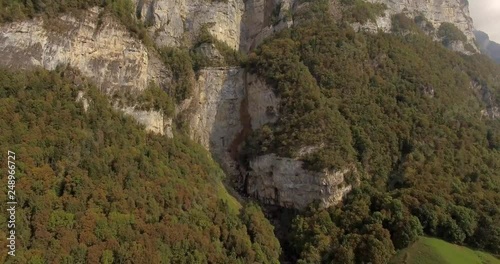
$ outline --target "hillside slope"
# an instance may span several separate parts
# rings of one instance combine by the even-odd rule
[[[409,246],[424,234],[498,254],[500,250],[500,68],[473,47],[466,0],[397,2],[390,0],[312,0],[308,1],[276,0],[181,1],[129,0],[100,1],[0,0],[0,66],[19,71],[0,70],[1,152],[11,148],[19,155],[19,258],[7,258],[11,262],[86,263],[128,263],[141,258],[146,263],[277,263],[281,250],[272,228],[259,207],[249,201],[258,201],[276,228],[283,250],[281,261],[295,263],[387,263],[396,252]],[[243,199],[236,201],[222,185],[223,172]],[[121,110],[137,120],[118,114]]]
[[[450,244],[438,239],[424,237],[420,237],[414,244],[399,253],[389,262],[393,264],[499,264],[500,260],[489,254],[459,246]]]
[[[298,215],[292,222],[286,241],[291,243],[284,249],[300,263],[386,263],[395,250],[407,247],[422,233],[442,238],[453,243],[469,245],[495,253],[500,252],[500,195],[500,122],[498,112],[500,100],[500,68],[483,55],[465,56],[451,50],[427,37],[416,20],[400,15],[393,17],[394,27],[391,34],[355,32],[350,25],[326,15],[328,1],[317,1],[309,14],[302,14],[308,19],[299,25],[274,37],[259,47],[249,58],[250,69],[267,78],[281,100],[278,122],[254,131],[246,144],[247,157],[251,162],[268,153],[277,153],[282,156],[301,160],[309,170],[341,169],[352,164],[358,168],[358,173],[346,178],[346,183],[355,186],[339,206],[322,209],[321,203]],[[460,31],[447,26],[451,37]],[[304,154],[303,148],[313,149]]]
[[[5,263],[218,263],[277,263],[281,248],[273,233],[273,229],[257,206],[248,203],[242,208],[227,192],[222,185],[223,173],[202,148],[180,134],[173,139],[147,133],[135,121],[116,112],[105,97],[71,70],[22,72],[12,72],[1,68],[0,73],[0,131],[0,153],[15,152],[16,157],[15,174],[16,180],[15,193],[17,198],[16,219],[17,245],[15,257],[7,256],[7,251],[1,250],[0,262]],[[1,210],[6,211],[6,192],[0,192]],[[75,101],[80,92],[85,93],[84,100]],[[7,155],[1,154],[0,162],[7,164]],[[6,222],[6,215],[0,214],[0,221]],[[6,231],[2,229],[0,235],[7,237]],[[2,247],[6,248],[7,240],[2,240]]]

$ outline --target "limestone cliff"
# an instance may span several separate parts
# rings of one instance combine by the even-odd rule
[[[347,168],[341,171],[335,171],[313,172],[303,169],[302,162],[294,159],[279,157],[273,154],[258,157],[250,162],[250,166],[251,170],[249,174],[247,193],[252,196],[258,198],[268,204],[279,205],[285,207],[303,209],[313,202],[319,202],[320,207],[328,207],[336,204],[341,201],[345,194],[353,188],[345,182],[345,176],[354,169]]]
[[[190,113],[188,119],[191,138],[198,142],[210,151],[225,170],[235,173],[235,161],[230,155],[230,147],[237,134],[241,131],[243,127],[240,121],[240,107],[245,95],[244,70],[237,68],[208,68],[200,71],[195,87],[194,96],[184,103],[188,105]]]
[[[279,99],[274,94],[271,87],[260,78],[252,74],[246,73],[244,69],[236,67],[228,67],[226,68],[207,68],[200,71],[195,86],[194,96],[185,101],[181,106],[181,111],[186,112],[190,134],[191,138],[210,150],[214,157],[226,171],[234,176],[240,175],[237,163],[239,148],[249,130],[260,128],[264,124],[276,122]]]
[[[275,94],[270,86],[261,78],[253,74],[249,74],[246,79],[247,86],[248,106],[248,110],[251,120],[251,128],[255,130],[262,127],[263,125],[273,123],[277,121],[279,113],[279,107],[280,99]]]
[[[22,22],[8,24],[0,27],[0,65],[8,65],[15,68],[29,68],[35,66],[39,66],[49,69],[54,69],[61,64],[68,64],[80,70],[84,75],[93,79],[103,91],[108,91],[114,89],[142,90],[146,87],[149,81],[161,82],[166,80],[161,62],[138,40],[131,36],[126,28],[110,17],[99,18],[100,8],[92,8],[80,18],[64,15],[49,22],[39,18]]]
[[[200,71],[196,84],[194,96],[183,103],[182,110],[188,112],[190,133],[191,137],[211,151],[215,158],[232,178],[248,195],[257,198],[265,203],[287,207],[303,209],[313,202],[318,201],[324,208],[338,203],[346,193],[350,191],[352,187],[344,182],[344,176],[354,170],[350,168],[339,171],[314,172],[303,169],[303,161],[281,157],[271,154],[258,157],[250,162],[250,168],[240,167],[238,163],[238,151],[243,139],[239,137],[247,130],[257,129],[267,124],[277,121],[280,100],[273,92],[272,88],[262,79],[239,68],[207,68]]]
[[[293,4],[293,0],[217,0],[213,1],[201,0],[186,0],[168,1],[146,0],[134,0],[136,7],[136,16],[150,26],[150,32],[158,46],[190,46],[194,42],[202,27],[206,28],[213,36],[237,50],[247,51],[255,47],[272,34],[291,25],[291,11]]]
[[[138,110],[132,107],[127,107],[123,108],[116,108],[119,110],[123,112],[123,113],[132,117],[140,124],[144,125],[146,130],[158,134],[165,135],[170,138],[174,137],[173,136],[172,127],[172,119],[164,116],[164,114],[158,111],[148,110]]]
[[[255,48],[267,38],[280,31],[293,25],[292,14],[294,11],[294,0],[250,0],[245,2],[245,10],[243,18],[243,25],[241,35],[242,42],[240,44],[240,50],[246,52]]]
[[[338,203],[352,187],[344,182],[346,175],[355,171],[354,167],[337,171],[314,172],[303,169],[301,161],[269,154],[250,160],[248,168],[241,168],[239,161],[239,152],[242,144],[251,131],[278,120],[280,100],[265,80],[238,67],[202,68],[197,74],[193,96],[178,106],[177,113],[187,124],[191,138],[203,145],[230,175],[235,176],[238,186],[244,186],[245,192],[267,203],[288,207],[303,208],[315,200],[325,207]],[[0,26],[0,65],[23,69],[40,66],[49,69],[55,69],[59,64],[70,65],[95,82],[101,90],[110,94],[117,89],[133,93],[141,92],[151,81],[158,84],[166,91],[171,83],[170,74],[155,53],[130,34],[125,27],[108,15],[103,16],[100,8],[92,8],[78,17],[63,15],[48,22],[40,18]],[[191,48],[202,28],[233,48],[245,52],[251,51],[270,36],[294,24],[294,14],[309,5],[293,0],[180,0],[171,1],[149,0],[133,0],[135,7],[135,17],[146,25],[151,36],[158,47],[178,46]],[[421,0],[415,1],[367,0],[387,4],[386,15],[377,19],[375,27],[388,31],[391,27],[391,15],[399,13],[415,16],[422,14],[437,28],[443,22],[454,23],[472,42],[474,38],[466,0]],[[172,121],[159,112],[136,109],[131,104],[115,107],[133,117],[150,131],[172,136]],[[215,58],[221,58],[221,54],[208,44],[197,48]],[[491,103],[484,114],[494,118],[498,116],[498,108]],[[78,98],[86,108],[93,105],[82,96]],[[316,151],[318,145],[304,151]],[[478,85],[472,87],[478,91]]]
[[[41,67],[51,70],[55,69],[58,65],[69,65],[77,69],[84,75],[92,80],[104,92],[109,93],[114,90],[124,90],[134,94],[146,88],[149,82],[155,82],[167,86],[168,76],[161,61],[138,40],[130,35],[127,29],[110,16],[100,17],[101,10],[97,8],[92,8],[79,17],[64,15],[49,22],[39,18],[22,22],[8,24],[0,27],[0,65],[21,69],[26,69],[34,67]],[[129,107],[123,110],[134,117],[150,131],[162,134],[164,133],[163,114],[153,111],[136,111]]]
[[[213,1],[199,0],[186,0],[166,1],[144,0],[134,0],[136,7],[136,13],[137,17],[145,21],[145,23],[151,25],[150,31],[158,46],[185,46],[190,44],[195,38],[203,26],[206,26],[210,33],[218,39],[225,42],[230,46],[237,49],[239,46],[240,40],[241,20],[244,10],[244,4],[242,0]]]

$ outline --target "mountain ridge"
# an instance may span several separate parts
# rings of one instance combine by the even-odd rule
[[[489,39],[489,36],[484,32],[477,30],[474,33],[476,37],[476,40],[481,51],[482,52],[487,55],[498,63],[500,63],[500,44]]]

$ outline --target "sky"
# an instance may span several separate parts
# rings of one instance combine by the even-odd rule
[[[483,31],[489,35],[490,39],[500,44],[500,0],[469,0],[469,6],[471,15],[474,21],[474,25],[476,29]]]

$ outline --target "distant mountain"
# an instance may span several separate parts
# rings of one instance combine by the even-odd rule
[[[482,52],[490,57],[498,63],[500,63],[500,44],[490,40],[488,35],[484,32],[480,31],[474,31],[474,34],[476,38],[477,43]]]

